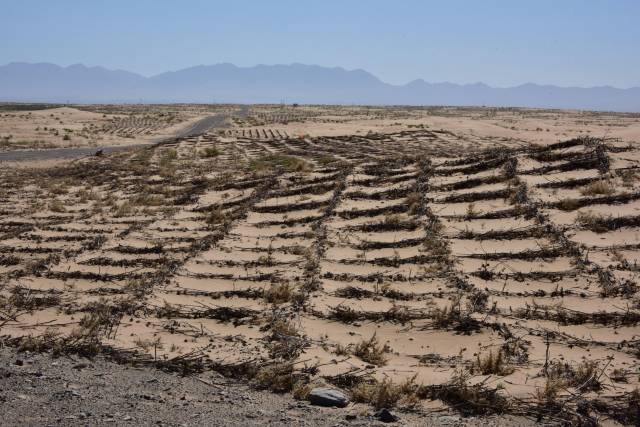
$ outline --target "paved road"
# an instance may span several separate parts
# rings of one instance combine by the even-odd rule
[[[74,147],[39,150],[18,150],[0,153],[0,162],[5,161],[51,160],[52,159],[81,157],[93,155],[100,149],[105,153],[134,149],[168,142],[183,137],[197,136],[205,133],[214,128],[220,128],[226,125],[225,121],[229,116],[225,114],[218,114],[203,118],[188,128],[178,133],[173,137],[160,139],[150,144],[143,144],[112,146],[96,147]],[[243,106],[235,116],[245,116],[248,112],[248,107]]]
[[[22,161],[45,160],[81,157],[93,155],[100,149],[105,153],[128,150],[153,145],[151,144],[138,144],[136,145],[108,146],[102,147],[77,147],[61,148],[37,150],[18,150],[0,153],[0,162],[5,161]]]
[[[197,122],[189,128],[181,132],[176,136],[181,137],[186,137],[202,135],[208,131],[213,128],[219,128],[224,126],[227,116],[221,114],[207,117]]]

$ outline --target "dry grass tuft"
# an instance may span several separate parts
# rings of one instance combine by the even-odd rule
[[[211,158],[219,156],[221,152],[218,148],[214,147],[207,147],[205,148],[199,152],[199,156],[203,158]]]
[[[55,199],[51,201],[49,205],[49,209],[53,212],[58,213],[65,213],[66,209],[64,205],[60,200],[56,199]]]
[[[614,185],[610,182],[605,180],[598,180],[600,181],[595,181],[584,187],[580,189],[580,193],[584,196],[609,195],[616,193]]]
[[[115,217],[124,217],[132,215],[134,211],[133,205],[129,202],[127,200],[116,207],[114,214]]]
[[[387,360],[385,353],[391,352],[391,350],[387,344],[380,344],[375,333],[369,340],[364,340],[354,346],[353,355],[368,363],[378,366],[382,366],[386,364]]]
[[[257,172],[266,171],[270,169],[282,169],[288,172],[308,172],[312,170],[311,165],[304,160],[297,157],[278,154],[269,154],[250,161],[249,166],[250,170]]]
[[[289,363],[284,364],[277,364],[261,368],[255,375],[254,380],[256,387],[260,389],[266,389],[278,393],[285,393],[291,391],[297,382],[294,373],[293,366]]]
[[[272,283],[269,289],[265,290],[264,297],[265,301],[271,304],[278,305],[286,303],[291,302],[296,299],[296,287],[288,282],[282,282],[280,283]]]
[[[483,375],[496,375],[503,376],[508,375],[514,372],[514,368],[507,364],[502,350],[500,350],[494,354],[491,350],[487,356],[483,356],[478,352],[476,360],[470,368],[470,373],[479,373]]]
[[[376,409],[387,408],[392,408],[398,405],[405,407],[412,407],[416,405],[422,396],[420,395],[421,387],[415,384],[415,376],[399,384],[397,384],[388,378],[384,378],[382,381],[362,382],[356,385],[351,391],[352,399],[356,402],[372,404]]]
[[[572,198],[566,198],[561,200],[560,199],[558,206],[561,210],[568,211],[572,211],[577,209],[581,206],[579,200]]]

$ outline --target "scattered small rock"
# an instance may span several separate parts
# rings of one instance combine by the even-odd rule
[[[446,425],[453,425],[459,423],[461,419],[459,416],[443,416],[438,418],[438,421]]]
[[[387,408],[382,408],[374,414],[375,418],[376,418],[381,421],[386,423],[395,422],[399,420],[399,418],[388,410]]]
[[[24,361],[21,359],[16,359],[14,363],[16,363],[14,364],[18,366],[22,366],[24,365]]]
[[[311,404],[320,406],[331,407],[345,407],[349,404],[349,399],[344,393],[339,390],[327,388],[314,388],[309,394],[309,400]]]

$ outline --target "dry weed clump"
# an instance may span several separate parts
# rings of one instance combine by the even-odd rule
[[[382,366],[386,364],[387,358],[385,354],[391,352],[390,347],[386,344],[380,344],[375,333],[369,340],[363,340],[355,345],[353,349],[352,354],[358,357],[365,362],[378,366]]]
[[[544,389],[538,391],[539,400],[551,400],[555,398],[561,389],[572,387],[580,391],[599,391],[602,387],[600,380],[601,373],[599,361],[585,360],[574,367],[570,364],[563,362],[555,361],[548,364],[545,369],[546,381]]]
[[[634,186],[634,185],[638,180],[638,175],[637,171],[633,170],[626,170],[619,175],[622,179],[623,186],[629,188]]]
[[[433,323],[433,327],[440,329],[453,329],[464,334],[468,334],[481,328],[478,321],[473,318],[470,311],[462,309],[461,295],[455,296],[450,305],[443,308],[435,307],[432,313]]]
[[[278,305],[293,301],[295,291],[295,287],[287,282],[281,282],[279,283],[272,283],[269,289],[265,290],[264,297],[265,301],[271,304]]]
[[[377,409],[386,408],[392,408],[396,406],[409,407],[414,407],[423,396],[421,394],[423,388],[415,383],[415,376],[401,383],[397,384],[388,378],[385,378],[381,381],[375,380],[366,382],[361,382],[351,389],[351,395],[354,402],[367,403]]]
[[[281,169],[288,172],[308,172],[312,170],[312,168],[310,164],[301,158],[279,154],[267,154],[256,159],[252,159],[249,163],[249,170],[256,172],[262,172],[267,171],[270,169]]]
[[[10,297],[7,300],[5,304],[17,309],[31,311],[37,310],[49,307],[54,307],[61,304],[61,295],[57,292],[46,292],[46,293],[34,291],[29,288],[18,285],[11,289]]]
[[[564,198],[558,202],[558,206],[561,210],[568,211],[572,211],[578,209],[581,205],[580,206],[580,202],[578,199],[570,198]]]
[[[596,213],[592,211],[581,211],[577,213],[576,222],[590,230],[598,232],[606,232],[608,229],[602,225],[608,219],[604,216]]]
[[[49,206],[49,210],[56,213],[65,213],[66,209],[64,205],[61,200],[55,199],[50,202]]]
[[[230,215],[226,212],[219,206],[213,206],[210,211],[205,217],[205,221],[209,227],[214,227],[220,225],[224,226],[228,224],[231,220]]]
[[[473,218],[478,215],[478,212],[475,207],[475,204],[472,202],[467,205],[465,216],[466,219],[470,219]]]
[[[422,207],[423,198],[419,192],[413,192],[408,194],[406,198],[406,202],[409,207],[408,212],[411,215],[419,215]]]
[[[262,389],[266,389],[278,393],[285,393],[291,391],[298,382],[292,364],[288,363],[284,363],[280,364],[276,364],[259,369],[254,378],[254,383],[257,388]]]
[[[126,217],[132,215],[134,211],[134,207],[133,206],[129,201],[126,201],[116,206],[114,213],[114,217],[118,218],[122,217]]]
[[[608,195],[615,194],[615,188],[613,184],[609,181],[603,180],[598,180],[600,181],[595,181],[584,187],[580,189],[580,193],[584,196]]]
[[[174,162],[178,157],[177,151],[174,149],[169,149],[164,152],[161,157],[159,161],[159,175],[165,178],[172,178],[176,175],[177,168]]]
[[[443,265],[449,264],[451,252],[447,240],[441,236],[442,224],[432,217],[428,222],[425,228],[425,237],[423,241],[423,245],[425,250],[438,259],[442,267]]]
[[[564,387],[564,382],[557,378],[547,377],[545,382],[544,387],[540,388],[541,387],[536,388],[535,395],[534,395],[539,404],[545,407],[553,407],[559,404],[557,400],[559,395],[563,391]]]
[[[466,416],[479,415],[500,414],[506,412],[509,408],[509,403],[505,397],[500,394],[498,388],[492,389],[484,387],[481,383],[471,385],[469,373],[462,370],[457,370],[453,375],[450,381],[444,384],[428,387],[428,393],[423,393],[432,399],[439,399],[453,407]]]
[[[513,373],[515,369],[507,364],[502,350],[500,350],[495,353],[491,350],[488,355],[484,356],[478,353],[475,361],[471,366],[469,371],[473,374],[478,373],[484,375],[492,375],[505,376]]]
[[[199,152],[200,157],[205,158],[213,158],[218,156],[221,154],[221,150],[215,147],[207,147],[205,148]]]
[[[618,400],[614,406],[608,411],[611,417],[623,425],[640,425],[640,389],[636,388],[635,389]]]
[[[261,330],[270,332],[266,335],[267,347],[271,358],[278,361],[295,359],[309,344],[308,340],[298,325],[293,321],[276,313],[269,318],[267,323]]]

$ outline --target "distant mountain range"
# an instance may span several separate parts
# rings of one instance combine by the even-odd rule
[[[239,67],[226,63],[207,66],[198,66],[148,77],[125,71],[79,65],[64,67],[48,63],[11,63],[0,67],[0,101],[37,102],[108,103],[131,102],[268,103],[344,104],[403,105],[506,106],[640,112],[640,87],[620,89],[607,86],[587,88],[540,85],[530,83],[508,88],[494,88],[481,83],[461,85],[450,83],[429,83],[418,79],[405,85],[389,85],[366,71],[298,64],[284,65],[259,65],[252,67]]]

